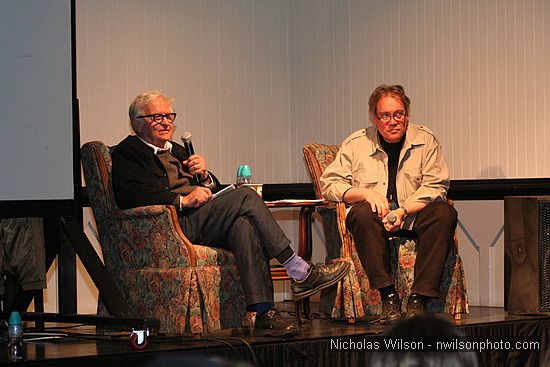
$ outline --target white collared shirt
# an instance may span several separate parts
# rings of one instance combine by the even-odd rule
[[[150,143],[149,143],[140,137],[141,136],[136,135],[142,142],[154,150],[154,154],[156,154],[160,151],[170,151],[170,154],[173,146],[171,142],[170,141],[166,141],[164,148],[160,148]]]

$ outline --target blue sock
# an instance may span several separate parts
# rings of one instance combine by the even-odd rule
[[[298,281],[304,280],[307,276],[309,272],[309,264],[304,260],[298,256],[294,253],[289,259],[282,264],[285,268],[289,276],[294,279]]]
[[[266,302],[261,302],[263,303],[258,303],[250,305],[247,307],[247,311],[256,312],[258,316],[268,311],[271,306],[272,308],[273,304],[272,303]]]

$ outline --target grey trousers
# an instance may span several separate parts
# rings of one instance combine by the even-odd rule
[[[414,281],[411,292],[430,297],[438,297],[441,279],[447,255],[452,244],[458,218],[458,213],[452,206],[444,202],[438,202],[430,204],[418,213],[414,222],[413,230],[418,236],[417,250],[414,273]],[[354,239],[360,260],[369,278],[370,283],[373,288],[382,288],[394,284],[394,280],[391,275],[390,262],[390,253],[387,241],[387,234],[380,219],[377,214],[372,212],[370,204],[366,202],[361,202],[353,205],[346,219],[346,225]]]
[[[255,191],[247,187],[242,187],[217,197],[196,209],[184,210],[180,218],[180,223],[184,232],[191,242],[224,248],[232,251],[235,257],[245,294],[247,305],[265,302],[273,303],[273,287],[269,265],[269,260],[277,256],[290,245],[291,241],[286,237],[264,202]]]

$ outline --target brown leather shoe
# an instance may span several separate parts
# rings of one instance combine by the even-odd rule
[[[406,318],[410,319],[419,315],[426,313],[426,305],[427,297],[413,293],[409,297],[407,305],[407,309]]]
[[[291,288],[295,302],[297,301],[310,296],[321,290],[330,286],[336,283],[344,277],[347,273],[349,271],[350,265],[347,261],[343,261],[325,265],[308,263],[310,264],[309,273],[305,279],[301,281],[293,280],[291,282]]]
[[[382,316],[380,319],[380,323],[385,324],[390,324],[403,318],[403,315],[401,311],[401,301],[397,293],[392,293],[382,298],[382,302],[383,308]]]
[[[292,321],[284,319],[276,307],[272,306],[268,311],[256,316],[254,327],[254,335],[264,336],[279,337],[290,338],[296,336],[298,332],[298,326]]]

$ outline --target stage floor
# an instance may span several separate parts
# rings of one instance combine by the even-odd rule
[[[334,339],[359,342],[382,333],[387,326],[377,324],[336,322],[321,318],[316,318],[301,328],[298,336],[289,340],[253,336],[246,330],[225,330],[215,333],[210,333],[199,341],[191,336],[152,336],[148,338],[149,345],[143,351],[137,351],[132,348],[129,338],[130,332],[111,333],[107,335],[97,335],[93,326],[75,326],[46,324],[47,331],[67,335],[54,339],[25,341],[25,359],[16,365],[53,366],[187,366],[198,367],[210,365],[219,366],[338,366],[368,365],[368,359],[364,350],[334,350]],[[506,351],[485,351],[480,361],[482,366],[550,366],[550,317],[541,315],[510,315],[501,308],[470,307],[470,313],[454,323],[468,336],[511,337],[522,335],[540,343],[540,350],[518,353]],[[0,365],[8,364],[5,340],[0,355]],[[293,302],[285,302],[277,305],[282,310],[290,312],[293,308]],[[318,304],[313,303],[312,312],[318,311]],[[451,320],[450,315],[437,315]],[[216,362],[210,359],[216,357]]]

